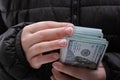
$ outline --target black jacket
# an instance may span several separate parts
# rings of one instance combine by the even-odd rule
[[[100,28],[102,29],[105,36],[104,36],[109,42],[109,46],[107,50],[103,60],[103,64],[104,64],[107,76],[107,80],[119,80],[120,76],[120,0],[0,0],[0,51],[0,80],[50,80],[49,78],[51,74],[51,64],[43,65],[40,69],[36,70],[31,68],[28,63],[25,57],[23,49],[22,49],[20,40],[21,36],[22,28],[26,25],[36,22],[41,21],[46,21],[51,20],[49,21],[70,22],[79,26],[83,26]]]

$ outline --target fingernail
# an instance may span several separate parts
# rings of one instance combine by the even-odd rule
[[[53,62],[53,66],[56,70],[59,66],[60,68],[60,63],[56,62],[54,64]]]
[[[71,36],[73,32],[73,28],[72,27],[68,27],[65,29],[65,33],[70,36],[70,34]]]
[[[62,39],[59,41],[59,45],[62,47],[65,47],[67,43],[66,39]]]

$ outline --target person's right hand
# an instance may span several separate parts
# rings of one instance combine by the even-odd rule
[[[58,22],[48,21],[44,21],[42,22],[38,22],[24,27],[22,32],[21,39],[22,47],[25,53],[25,55],[29,63],[32,67],[38,69],[36,68],[40,68],[41,65],[47,63],[52,62],[58,59],[59,59],[59,54],[57,52],[55,53],[44,55],[41,54],[48,51],[52,51],[53,50],[62,48],[66,46],[67,42],[65,39],[62,38],[72,35],[73,31],[73,24],[69,23]]]

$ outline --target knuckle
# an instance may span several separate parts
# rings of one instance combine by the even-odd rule
[[[39,37],[40,41],[43,41],[46,37],[42,32]]]
[[[49,25],[48,21],[42,21],[37,23],[40,25],[41,24],[45,26],[47,26],[48,23]]]
[[[58,38],[62,38],[63,35],[59,32],[55,32],[57,33],[55,34]]]
[[[28,49],[28,53],[30,54],[28,54],[30,58],[30,59],[34,57],[35,56],[40,54],[42,50],[42,47],[38,44],[36,44],[32,46]]]
[[[32,68],[37,69],[40,67],[38,65],[34,63],[30,63]]]
[[[30,52],[35,53],[41,53],[41,49],[43,48],[39,43],[34,45],[30,48]]]
[[[34,58],[29,61],[31,62],[29,62],[31,67],[35,69],[37,69],[42,65],[38,65],[40,64],[36,62],[38,61],[34,60]]]
[[[55,23],[55,21],[44,21],[43,23],[45,26],[52,27],[54,25],[51,25]]]
[[[59,40],[58,40],[54,42],[52,42],[49,46],[49,47],[54,49],[55,48],[56,49],[60,47],[59,42]]]
[[[62,38],[66,36],[65,32],[64,32],[63,28],[59,29],[55,31],[55,36],[58,38]]]
[[[30,26],[29,28],[30,25],[28,25],[24,27],[23,30],[25,31],[29,31],[30,30]]]
[[[22,37],[21,40],[22,43],[26,43],[28,41],[27,37]]]
[[[21,42],[25,44],[23,45],[29,45],[31,42],[30,43],[31,39],[30,41],[31,37],[31,35],[28,35],[22,34],[21,38]]]

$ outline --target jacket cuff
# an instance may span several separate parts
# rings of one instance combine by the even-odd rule
[[[15,44],[16,48],[17,56],[20,56],[18,57],[20,61],[21,62],[27,64],[28,64],[27,60],[25,56],[25,53],[22,47],[21,40],[21,36],[22,30],[20,29],[17,30],[19,31],[16,37],[16,46]],[[23,23],[21,24],[17,25],[23,27],[30,24],[32,23]]]
[[[16,37],[16,43],[15,47],[16,45],[17,56],[20,56],[18,57],[20,61],[21,62],[26,64],[27,63],[28,63],[26,59],[24,51],[21,44],[21,39],[20,41],[21,37],[22,30],[20,31],[19,32]]]

